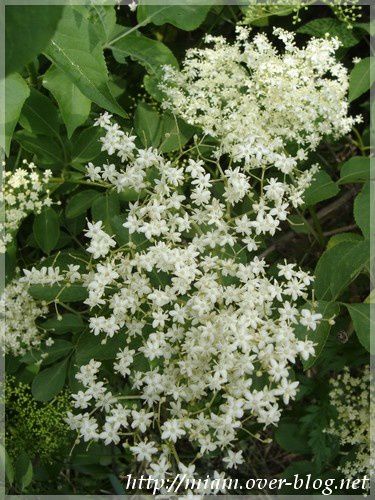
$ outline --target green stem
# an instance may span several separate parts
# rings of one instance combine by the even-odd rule
[[[324,247],[325,245],[325,239],[320,221],[319,220],[316,213],[315,208],[311,207],[309,209],[312,219],[319,244]]]

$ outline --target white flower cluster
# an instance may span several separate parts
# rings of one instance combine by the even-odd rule
[[[89,222],[87,252],[92,255],[86,273],[74,271],[64,279],[80,281],[88,290],[89,328],[100,344],[112,339],[121,346],[113,359],[113,373],[108,381],[108,367],[93,359],[76,374],[83,388],[73,395],[76,412],[69,414],[68,423],[84,441],[98,440],[126,446],[155,478],[180,470],[194,476],[196,459],[212,452],[221,452],[225,466],[233,469],[244,461],[235,447],[238,430],[246,428],[248,420],[265,427],[278,424],[283,406],[295,398],[298,386],[291,369],[299,357],[307,359],[314,354],[314,343],[295,329],[300,324],[313,332],[323,316],[301,306],[307,299],[312,277],[292,263],[280,263],[272,270],[256,252],[264,236],[274,235],[292,208],[303,204],[303,195],[318,167],[300,171],[297,166],[324,136],[347,133],[354,121],[347,117],[347,77],[344,68],[334,61],[335,40],[312,40],[303,51],[296,48],[291,35],[280,30],[275,32],[287,45],[281,56],[264,36],[258,35],[248,44],[248,31],[240,30],[237,42],[231,47],[222,38],[214,39],[214,49],[191,50],[181,74],[167,68],[165,90],[169,97],[168,105],[190,123],[204,127],[203,139],[194,138],[194,145],[167,158],[152,148],[138,148],[135,136],[125,132],[105,112],[95,123],[106,131],[101,139],[102,149],[115,158],[101,166],[87,165],[88,179],[119,192],[130,189],[139,194],[137,202],[130,203],[119,235],[108,232],[102,221]],[[181,441],[188,442],[196,455],[189,464],[178,455]],[[60,274],[47,269],[39,279],[60,279]],[[39,280],[37,269],[24,278],[30,283]],[[204,156],[213,143],[206,135],[217,140],[211,155]],[[297,144],[296,152],[291,154],[290,142]]]
[[[81,278],[90,293],[86,303],[92,311],[89,326],[93,335],[99,336],[102,343],[117,335],[126,345],[118,351],[112,369],[122,381],[123,390],[115,390],[100,373],[101,363],[95,360],[80,368],[77,378],[84,388],[73,396],[78,413],[69,415],[68,422],[84,441],[96,440],[129,446],[137,460],[149,462],[149,473],[158,478],[171,471],[173,460],[180,469],[186,466],[178,459],[177,443],[182,439],[188,440],[196,449],[199,456],[217,450],[228,450],[223,464],[235,468],[242,460],[241,453],[231,451],[238,431],[249,418],[265,426],[278,424],[282,402],[287,405],[296,395],[298,384],[291,376],[290,366],[300,357],[306,359],[314,353],[313,341],[295,336],[295,328],[299,323],[314,331],[322,316],[306,309],[299,311],[297,302],[307,300],[312,277],[291,263],[279,264],[274,275],[268,273],[266,262],[254,255],[261,235],[273,234],[287,214],[290,206],[301,204],[303,190],[311,180],[312,172],[302,174],[292,183],[282,182],[272,177],[255,184],[237,168],[227,168],[223,173],[218,160],[214,174],[209,173],[203,160],[198,157],[170,162],[156,151],[135,148],[133,139],[111,123],[109,115],[105,114],[97,122],[104,127],[103,148],[110,154],[121,156],[125,149],[127,165],[121,171],[110,165],[88,166],[88,176],[95,182],[106,181],[117,189],[137,186],[146,192],[144,198],[130,205],[124,224],[130,240],[117,249],[112,235],[106,234],[101,221],[90,223],[86,235],[91,239],[87,251],[93,255],[92,268]],[[247,212],[237,216],[232,214],[240,201],[250,200]]]
[[[2,348],[5,353],[9,353],[16,356],[25,354],[29,350],[40,345],[43,333],[36,325],[35,320],[39,317],[44,315],[48,312],[48,308],[33,299],[28,293],[28,284],[17,278],[15,278],[11,283],[7,285],[0,299],[0,314],[1,318],[0,335]]]
[[[24,160],[25,167],[17,169],[13,171],[5,171],[4,176],[2,189],[0,195],[0,206],[2,207],[3,219],[0,223],[0,254],[5,253],[7,244],[12,242],[14,235],[18,228],[21,221],[31,213],[38,214],[44,206],[50,206],[52,202],[49,196],[49,191],[47,187],[48,182],[53,173],[49,170],[45,170],[42,174],[37,171],[34,163],[28,163]]]
[[[264,34],[257,34],[249,41],[249,30],[239,26],[237,40],[231,45],[222,37],[206,36],[206,42],[212,44],[212,48],[193,48],[188,51],[181,71],[169,66],[165,67],[164,83],[160,86],[167,96],[164,106],[183,118],[189,123],[201,127],[206,134],[220,140],[217,155],[227,153],[237,162],[243,163],[246,170],[275,167],[282,173],[292,174],[299,163],[307,158],[308,152],[314,150],[324,136],[331,135],[337,137],[349,132],[355,122],[361,119],[348,117],[348,103],[346,98],[348,79],[346,68],[335,60],[335,51],[341,46],[337,38],[312,38],[302,50],[295,45],[294,34],[278,28],[274,29],[274,34],[286,47],[281,54]]]
[[[370,452],[370,436],[373,435],[373,419],[370,418],[370,404],[375,404],[375,397],[373,388],[370,388],[371,379],[370,366],[364,366],[363,373],[359,376],[352,376],[348,368],[338,375],[336,379],[331,379],[330,383],[332,388],[330,394],[330,402],[337,412],[337,418],[331,420],[329,427],[326,432],[339,438],[340,444],[343,448],[348,447],[348,450],[354,450],[355,454],[344,460],[338,469],[348,478],[352,479],[365,476],[369,477],[373,477],[375,470],[375,461]]]

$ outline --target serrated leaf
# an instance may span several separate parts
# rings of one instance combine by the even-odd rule
[[[116,24],[116,13],[114,5],[99,5],[92,4],[90,11],[90,20],[97,32],[104,46],[108,41],[109,41],[112,33],[115,28]]]
[[[68,358],[54,365],[43,370],[37,374],[32,383],[31,389],[33,396],[36,400],[45,402],[49,401],[63,389],[65,382],[67,371]]]
[[[14,130],[19,118],[23,106],[30,93],[29,87],[24,79],[17,73],[10,75],[5,78],[5,150],[7,157],[9,154],[10,145]]]
[[[57,108],[49,98],[37,90],[32,88],[29,95],[24,104],[20,118],[20,124],[28,131],[34,134],[38,134],[55,136],[59,136],[59,121]]]
[[[98,191],[90,189],[85,190],[80,192],[73,196],[68,202],[65,210],[65,214],[68,219],[77,217],[81,214],[86,212],[91,206],[94,200],[102,194]]]
[[[328,33],[332,37],[337,37],[341,42],[343,47],[351,47],[357,44],[359,41],[351,29],[348,28],[347,25],[336,18],[321,18],[317,19],[314,19],[306,24],[297,29],[297,33],[305,34],[317,37],[324,37]]]
[[[362,241],[363,239],[361,235],[356,233],[351,233],[347,232],[349,233],[340,233],[335,235],[330,238],[327,244],[327,249],[328,249],[332,248],[338,244],[343,242],[358,241]]]
[[[6,15],[5,32],[5,43],[6,47],[5,56],[5,65],[7,74],[21,70],[23,66],[33,60],[43,49],[48,43],[55,31],[63,10],[63,5],[8,5],[5,6]]]
[[[350,74],[349,89],[349,102],[353,101],[359,97],[364,93],[370,89],[373,84],[375,80],[375,71],[370,69],[374,66],[374,58],[367,57],[356,63]]]
[[[27,151],[34,154],[38,157],[39,164],[54,165],[55,167],[64,165],[64,160],[63,153],[60,146],[53,137],[42,136],[38,136],[26,131],[17,131],[14,135],[14,139]]]
[[[101,41],[95,29],[87,19],[71,6],[67,6],[64,10],[64,14],[52,39],[45,51],[46,56],[75,84],[86,97],[101,107],[125,118],[126,114],[118,104],[112,95],[109,88],[109,79]]]
[[[320,202],[331,198],[335,196],[339,193],[339,189],[335,182],[334,183],[330,177],[325,171],[321,170],[316,173],[312,182],[310,186],[306,190],[304,194],[304,201],[306,206],[310,206]]]
[[[35,240],[38,245],[45,253],[49,254],[56,245],[59,239],[60,234],[59,219],[58,215],[52,207],[48,207],[43,209],[41,213],[35,216],[33,226],[33,233]]]
[[[360,303],[356,304],[352,303],[353,304],[345,304],[353,322],[354,328],[357,336],[360,342],[367,351],[371,353],[370,331],[374,331],[375,325],[374,319],[375,305],[368,303]],[[372,313],[372,321],[371,318],[371,311]]]
[[[374,173],[371,170],[371,161],[369,157],[353,157],[343,164],[340,169],[340,179],[337,184],[356,183],[363,182],[370,179],[374,179],[375,177]]]
[[[359,242],[343,242],[324,252],[318,262],[315,271],[315,281],[314,283],[315,295],[318,300],[324,300],[329,301],[336,300],[344,290],[360,273],[369,264],[370,254],[369,241],[361,241]]]
[[[161,69],[163,65],[170,65],[178,68],[178,62],[170,49],[163,43],[146,37],[138,32],[132,32],[128,34],[126,32],[123,37],[113,42],[111,42],[110,47],[116,60],[121,63],[124,63],[126,58],[129,57],[138,62],[145,67],[147,71],[153,74],[158,73]]]
[[[66,127],[68,135],[70,138],[76,128],[84,124],[89,115],[91,107],[91,101],[86,96],[85,97],[71,79],[66,76],[60,69],[52,65],[43,77],[43,86],[49,90],[55,98],[58,103],[60,111]]]
[[[204,22],[211,7],[211,5],[144,5],[140,2],[137,9],[137,16],[138,22],[146,24],[147,22],[151,22],[154,24],[159,26],[168,23],[181,29],[187,31],[191,31],[196,29]]]
[[[363,187],[361,191],[357,196],[354,202],[354,218],[357,224],[361,230],[365,238],[370,239],[371,235],[374,231],[373,232],[374,227],[372,217],[371,215],[374,213],[375,205],[375,198],[371,196],[371,183],[367,182]]]

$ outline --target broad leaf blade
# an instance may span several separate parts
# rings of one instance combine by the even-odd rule
[[[56,32],[45,52],[46,56],[56,64],[60,69],[80,90],[86,97],[105,109],[121,116],[126,116],[125,112],[118,104],[112,95],[108,86],[109,79],[101,42],[93,26],[77,11],[70,7],[66,7],[63,17],[60,22]]]
[[[375,305],[368,303],[361,303],[357,304],[346,304],[346,306],[352,319],[355,331],[360,342],[365,348],[369,352],[371,352],[370,332],[374,330],[374,309]],[[371,319],[371,311],[372,313],[372,322]]]
[[[5,59],[6,73],[8,74],[22,69],[22,67],[31,61],[43,50],[53,35],[63,11],[63,5],[29,5],[7,5],[5,8],[5,15],[6,19],[5,28],[5,46],[6,44]]]
[[[34,397],[37,401],[42,401],[44,402],[49,401],[61,391],[64,386],[67,370],[68,359],[64,359],[64,360],[54,365],[43,370],[37,374],[33,381],[31,389]]]
[[[85,97],[71,79],[66,76],[60,69],[52,65],[51,68],[43,75],[43,86],[49,90],[55,98],[58,103],[61,114],[68,132],[68,137],[71,137],[75,129],[85,123],[89,115],[91,106],[91,101],[86,96]]]
[[[5,80],[5,151],[8,157],[12,136],[17,123],[23,106],[30,93],[29,87],[26,82],[17,72],[8,76]]]

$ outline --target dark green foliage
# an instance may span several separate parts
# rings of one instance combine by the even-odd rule
[[[26,218],[6,254],[6,278],[11,279],[19,268],[78,265],[84,270],[89,258],[81,249],[87,242],[83,232],[89,220],[102,220],[105,229],[123,249],[132,244],[144,249],[150,244],[142,234],[132,233],[122,226],[129,203],[141,202],[146,193],[127,189],[119,193],[105,185],[89,184],[85,166],[90,162],[101,166],[106,160],[100,141],[103,131],[93,124],[104,109],[113,114],[123,129],[137,136],[138,147],[155,147],[172,159],[191,146],[199,130],[162,109],[163,94],[158,86],[165,63],[179,68],[187,48],[200,47],[207,32],[234,40],[236,26],[245,11],[254,33],[265,33],[272,37],[272,28],[277,26],[297,32],[297,44],[302,46],[309,37],[337,36],[342,41],[339,57],[350,73],[350,115],[363,114],[363,121],[349,136],[337,141],[330,137],[305,164],[319,163],[321,168],[305,195],[305,204],[299,212],[292,213],[273,239],[266,241],[260,249],[272,270],[285,258],[314,273],[314,303],[299,304],[336,320],[323,322],[313,331],[298,327],[300,339],[307,337],[315,343],[315,357],[297,363],[293,377],[300,382],[297,401],[287,407],[277,430],[268,429],[260,436],[273,439],[270,445],[254,439],[261,426],[248,422],[240,432],[240,444],[246,462],[228,475],[246,480],[250,477],[291,477],[296,473],[318,477],[341,477],[337,470],[342,452],[336,439],[323,431],[335,415],[328,399],[328,380],[347,366],[353,371],[369,362],[370,340],[370,312],[375,298],[370,289],[370,237],[373,232],[370,189],[375,177],[370,159],[369,90],[375,79],[368,51],[369,32],[374,31],[366,8],[362,9],[362,18],[351,28],[327,6],[315,6],[299,12],[299,22],[293,21],[294,6],[264,6],[240,7],[233,5],[144,5],[133,14],[126,6],[18,6],[6,6],[5,151],[9,170],[19,168],[23,157],[54,173],[49,186],[52,198],[60,202]],[[18,358],[7,358],[6,405],[6,473],[8,492],[14,494],[124,494],[121,474],[142,474],[142,465],[134,463],[128,450],[99,443],[73,445],[75,437],[63,420],[70,408],[69,394],[81,387],[75,376],[80,366],[94,357],[102,362],[107,378],[126,395],[132,388],[113,374],[113,355],[126,345],[126,331],[104,343],[87,329],[87,289],[77,283],[67,287],[57,284],[50,286],[32,285],[30,295],[49,304],[49,313],[38,321],[38,327],[54,340],[54,344],[37,348]],[[208,472],[221,468],[219,453],[213,453],[209,460],[196,462]],[[246,252],[226,245],[221,251],[246,262]],[[233,217],[253,210],[249,199],[233,208]],[[150,272],[152,284],[169,283],[167,274]],[[213,141],[209,136],[199,148],[209,158]],[[135,359],[140,371],[150,366],[142,354]],[[223,276],[223,285],[229,285],[238,278]],[[214,187],[217,196],[224,191],[220,181]],[[194,227],[183,236],[190,241],[194,235]],[[184,449],[187,459],[191,457],[191,448]],[[57,310],[52,304],[58,296]],[[150,168],[150,179],[156,175]],[[353,58],[361,58],[354,66]]]

